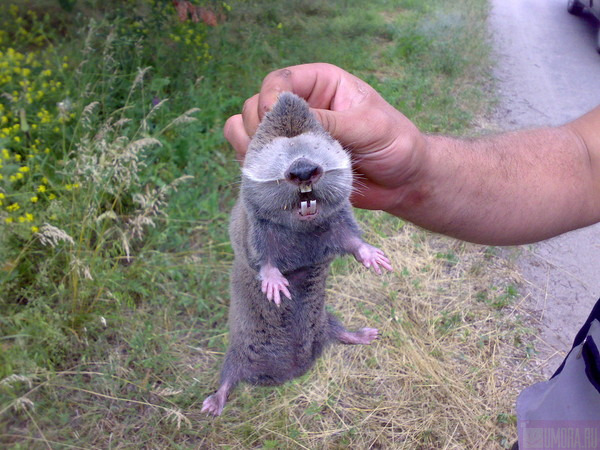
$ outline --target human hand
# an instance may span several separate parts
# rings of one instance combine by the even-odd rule
[[[417,128],[403,115],[389,104],[368,84],[340,68],[329,64],[317,63],[295,66],[271,72],[264,80],[260,92],[246,101],[242,113],[229,118],[225,125],[224,134],[236,151],[239,160],[243,161],[249,142],[264,115],[272,106],[281,92],[290,91],[304,98],[326,130],[351,153],[355,175],[355,186],[351,200],[355,206],[368,209],[379,209],[393,212],[397,204],[411,195],[410,185],[424,164],[426,140]]]

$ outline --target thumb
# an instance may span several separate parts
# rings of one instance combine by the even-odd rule
[[[353,146],[363,141],[365,137],[364,121],[356,119],[356,114],[349,111],[335,111],[323,109],[312,109],[317,118],[324,128],[332,137],[340,142],[344,146]]]
[[[332,137],[340,142],[345,148],[351,148],[355,151],[368,151],[375,143],[389,132],[388,119],[385,113],[376,109],[371,109],[364,107],[359,107],[351,110],[339,111],[334,111],[322,109],[313,109],[313,111],[325,129]]]

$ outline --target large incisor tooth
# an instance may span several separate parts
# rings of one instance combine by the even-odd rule
[[[300,192],[303,193],[308,193],[312,192],[312,185],[301,185],[300,188]]]
[[[308,210],[308,202],[306,201],[302,201],[301,203],[301,207],[300,214],[303,216],[307,214]]]
[[[310,206],[308,210],[309,214],[314,214],[316,213],[317,205],[317,201],[315,200],[311,200],[310,202]]]

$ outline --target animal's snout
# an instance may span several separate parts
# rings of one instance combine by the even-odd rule
[[[303,184],[312,184],[318,180],[323,172],[321,167],[306,158],[299,158],[291,164],[285,175],[287,180],[298,185]]]

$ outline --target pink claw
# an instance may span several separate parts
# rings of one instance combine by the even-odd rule
[[[276,267],[267,264],[260,269],[259,276],[262,281],[261,288],[262,292],[266,294],[268,300],[273,301],[278,307],[281,302],[281,292],[289,299],[291,299],[291,295],[288,288],[289,284],[288,280],[286,279]]]
[[[362,243],[355,253],[355,258],[365,266],[368,268],[372,267],[377,274],[381,275],[382,273],[380,266],[389,271],[394,271],[389,260],[385,255],[383,251],[366,243]]]

